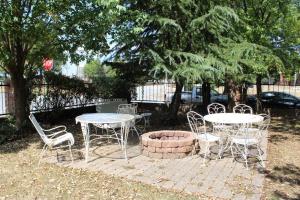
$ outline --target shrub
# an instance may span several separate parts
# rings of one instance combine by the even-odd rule
[[[32,102],[32,106],[37,110],[61,110],[67,107],[71,107],[75,105],[82,107],[86,106],[90,103],[98,96],[96,91],[92,84],[86,84],[81,80],[77,78],[70,78],[61,74],[56,74],[52,72],[46,72],[44,78],[44,86],[41,86],[41,84],[35,85],[38,86],[34,90],[35,97]]]
[[[15,119],[13,117],[9,117],[4,119],[0,123],[0,144],[2,144],[9,139],[14,138],[16,136],[16,132],[17,130],[14,124],[15,124]]]
[[[96,89],[98,94],[103,98],[128,98],[130,97],[130,93],[129,91],[132,86],[130,85],[132,84],[127,81],[116,77],[99,77],[93,79],[93,84]]]

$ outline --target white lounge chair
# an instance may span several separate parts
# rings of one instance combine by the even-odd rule
[[[44,144],[40,157],[38,165],[40,164],[40,161],[43,156],[48,149],[56,149],[68,147],[70,154],[71,159],[73,163],[73,157],[71,147],[74,143],[74,138],[72,134],[66,131],[66,127],[64,126],[59,126],[49,129],[44,129],[40,126],[35,117],[32,113],[28,116],[31,121],[33,125],[45,144]]]

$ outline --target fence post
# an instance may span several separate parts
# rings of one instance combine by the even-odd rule
[[[7,78],[4,82],[5,86],[4,87],[4,93],[5,103],[4,108],[5,108],[4,112],[6,112],[3,114],[13,114],[15,109],[14,102],[14,94],[13,87],[11,85],[11,81],[8,79]]]

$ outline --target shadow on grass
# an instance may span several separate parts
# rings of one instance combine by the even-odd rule
[[[267,178],[275,182],[286,183],[290,185],[300,185],[300,169],[299,167],[292,164],[287,164],[284,166],[276,166],[271,170],[273,171],[264,171],[266,178]]]
[[[286,184],[292,186],[299,186],[300,184],[300,169],[298,166],[291,164],[287,164],[283,166],[276,166],[271,170],[265,170],[261,171],[265,176],[268,179],[273,182],[277,182],[281,184]],[[276,190],[272,193],[276,200],[277,198],[282,199],[291,199],[289,200],[299,199],[300,193],[293,194],[299,198],[291,197],[283,192],[278,190]]]
[[[296,194],[296,197],[291,197],[288,195],[284,193],[277,190],[276,190],[273,195],[274,197],[274,199],[278,199],[291,200],[299,200],[300,198],[300,193]]]
[[[280,132],[285,132],[289,134],[296,135],[300,135],[300,131],[299,133],[300,127],[300,115],[297,115],[294,110],[295,109],[276,109],[271,113],[272,119],[272,124],[271,128],[273,131]]]
[[[27,148],[32,142],[37,142],[39,138],[32,135],[27,136],[25,137],[13,137],[13,138],[6,141],[2,144],[0,146],[0,154],[13,153],[18,153],[18,152],[23,150]]]

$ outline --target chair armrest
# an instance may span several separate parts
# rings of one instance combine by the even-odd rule
[[[66,126],[62,125],[60,126],[59,126],[49,129],[43,129],[43,131],[50,132],[57,129],[64,129],[60,131],[66,131]]]
[[[52,139],[56,136],[62,133],[67,133],[67,131],[63,130],[61,131],[55,132],[51,134],[47,134],[48,137]]]

